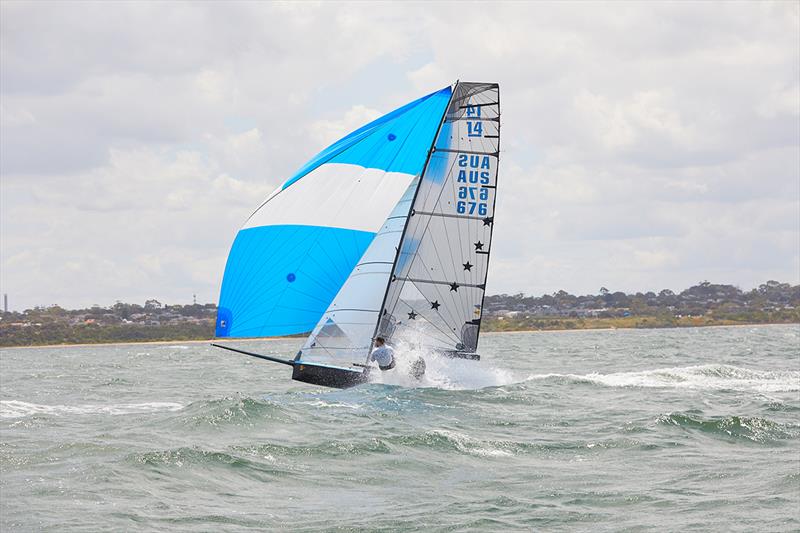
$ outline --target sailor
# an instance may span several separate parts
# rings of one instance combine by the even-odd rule
[[[385,344],[385,340],[382,336],[375,339],[375,349],[371,352],[370,360],[377,362],[381,371],[385,371],[393,369],[395,366],[394,350],[389,346]]]

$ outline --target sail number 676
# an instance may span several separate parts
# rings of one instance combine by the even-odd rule
[[[487,204],[476,202],[459,200],[461,201],[457,201],[457,212],[460,214],[475,214],[476,210],[478,215],[483,216],[487,215]]]

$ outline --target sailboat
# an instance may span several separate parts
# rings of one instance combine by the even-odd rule
[[[456,83],[411,102],[359,128],[320,152],[277,188],[246,221],[231,246],[222,283],[215,334],[217,338],[260,338],[310,333],[298,353],[291,359],[220,345],[215,346],[291,366],[293,380],[344,389],[370,380],[370,352],[375,338],[382,337],[399,352],[419,350],[455,358],[476,359],[494,221],[500,128],[499,87],[497,83]]]

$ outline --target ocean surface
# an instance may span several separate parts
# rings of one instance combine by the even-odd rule
[[[0,529],[4,531],[238,531],[252,530],[417,531],[800,531],[800,325],[751,327],[488,334],[481,338],[482,361],[429,361],[429,374],[420,385],[392,379],[343,391],[291,382],[290,369],[199,344],[128,345],[0,350]],[[235,345],[283,355],[293,355],[302,339]]]

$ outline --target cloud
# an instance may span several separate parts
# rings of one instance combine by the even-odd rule
[[[271,190],[327,144],[385,112],[457,80],[500,81],[503,131],[498,203],[489,292],[595,291],[601,286],[623,290],[678,289],[703,279],[752,286],[770,278],[800,283],[800,10],[796,3],[580,4],[495,2],[477,17],[444,3],[363,6],[359,3],[66,4],[64,2],[0,3],[0,288],[17,308],[56,302],[68,306],[157,297],[165,301],[216,300],[227,251],[236,230]]]
[[[310,138],[319,146],[328,146],[360,127],[378,118],[383,114],[379,111],[362,105],[356,105],[347,111],[342,119],[338,120],[317,120],[310,124],[309,129]]]

